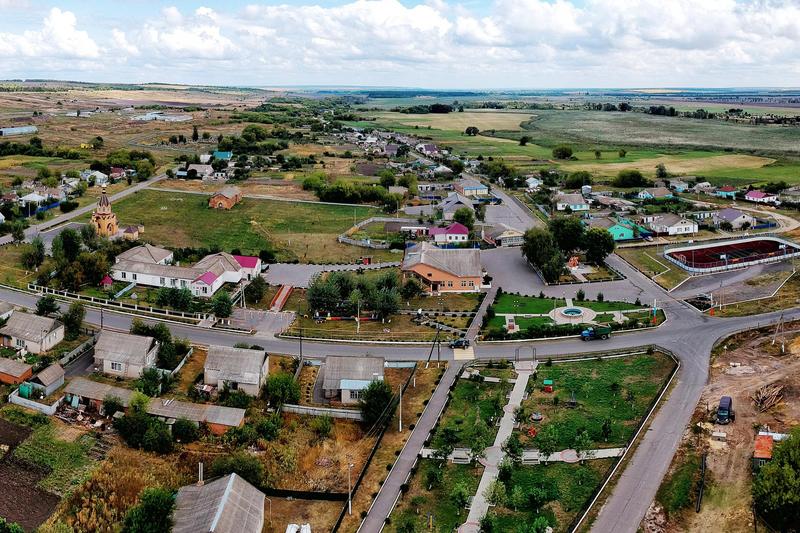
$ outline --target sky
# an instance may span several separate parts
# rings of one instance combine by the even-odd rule
[[[604,87],[800,87],[800,0],[421,0],[293,0],[255,2],[251,0],[176,0],[164,2],[145,0],[0,0],[0,79],[33,78],[130,83],[157,82],[249,86],[383,86],[458,89]]]

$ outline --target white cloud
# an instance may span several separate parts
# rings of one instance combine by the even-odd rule
[[[126,20],[124,31],[118,22],[104,26],[102,8],[92,23],[91,35],[80,27],[73,13],[52,8],[39,28],[4,29],[0,19],[0,55],[50,59],[77,58],[85,61],[75,64],[100,73],[114,67],[126,78],[138,79],[139,68],[155,79],[227,83],[290,84],[295,83],[448,86],[543,86],[766,85],[800,85],[800,3],[793,0],[498,0],[476,12],[474,2],[434,0],[408,5],[405,0],[355,0],[335,6],[282,4],[253,4],[233,11],[221,0],[203,0],[205,5],[183,10],[166,5],[152,17]],[[8,70],[21,73],[26,67],[20,60]],[[0,0],[0,6],[16,5],[20,0]]]

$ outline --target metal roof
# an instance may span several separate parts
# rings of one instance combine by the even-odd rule
[[[261,533],[264,521],[264,494],[234,473],[202,485],[189,485],[179,489],[176,499],[176,506],[173,515],[173,533]]]
[[[204,273],[204,271],[188,267],[166,265],[148,262],[121,260],[112,266],[112,271],[128,272],[145,275],[149,275],[170,278],[183,279],[192,281]]]
[[[323,383],[322,388],[325,390],[334,390],[343,388],[341,382],[354,381],[373,381],[378,379],[383,380],[385,361],[383,357],[362,357],[340,356],[327,356],[322,370],[323,374]]]
[[[117,261],[132,261],[148,263],[159,263],[173,255],[173,251],[148,244],[143,245],[134,247],[116,256]]]
[[[0,329],[0,334],[32,342],[39,342],[50,333],[62,326],[60,322],[51,318],[15,311],[8,320],[5,326]]]
[[[155,338],[147,336],[141,336],[104,330],[100,334],[99,338],[95,346],[95,358],[99,360],[106,360],[116,362],[141,365],[139,366],[145,366],[147,355],[155,345]]]
[[[37,374],[34,378],[46,387],[63,379],[65,372],[59,363],[54,363]]]
[[[479,249],[441,249],[427,242],[423,242],[408,249],[402,264],[402,270],[409,270],[418,264],[422,264],[453,275],[457,277],[482,277],[482,271]]]
[[[31,365],[23,363],[4,357],[0,357],[0,373],[6,374],[15,377],[19,377],[25,374],[28,370],[33,369]]]
[[[127,389],[93,381],[86,378],[79,377],[74,379],[66,386],[65,391],[67,394],[76,395],[80,397],[98,401],[103,401],[105,398],[110,396],[119,398],[123,406],[127,407],[135,391]]]
[[[213,345],[208,347],[208,352],[204,367],[206,374],[210,369],[219,372],[221,380],[257,385],[261,383],[262,369],[267,358],[266,351]]]

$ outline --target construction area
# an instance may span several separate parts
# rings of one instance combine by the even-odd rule
[[[800,422],[800,323],[794,322],[769,329],[753,330],[727,339],[713,352],[709,380],[678,451],[662,484],[657,497],[642,523],[642,530],[649,533],[680,531],[709,531],[748,532],[754,529],[751,492],[753,473],[761,464],[770,460],[773,445]],[[726,396],[731,398],[734,417],[728,424],[717,423],[720,400]],[[705,482],[701,483],[703,456],[705,456]],[[704,489],[697,513],[699,489],[702,483]],[[758,523],[759,530],[768,530],[763,523]]]

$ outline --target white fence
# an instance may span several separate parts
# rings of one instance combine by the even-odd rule
[[[50,416],[54,415],[64,398],[63,396],[50,405],[43,404],[27,399],[20,397],[18,389],[12,392],[9,396],[9,402],[17,405],[36,410]]]
[[[298,414],[317,416],[329,416],[333,418],[347,419],[359,421],[364,420],[359,410],[336,408],[332,408],[305,406],[290,404],[285,404],[281,407],[283,411]]]

